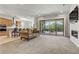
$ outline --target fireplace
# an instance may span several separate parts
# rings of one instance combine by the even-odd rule
[[[72,30],[71,33],[72,36],[78,39],[78,31],[76,31]]]

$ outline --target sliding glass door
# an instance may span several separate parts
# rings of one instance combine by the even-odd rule
[[[64,35],[64,20],[62,19],[57,19],[56,22],[56,29],[57,35]]]
[[[63,35],[64,33],[64,19],[54,19],[56,20],[53,19],[51,20],[44,20],[40,22],[40,28],[42,33],[45,34],[60,35]]]
[[[43,31],[43,33],[48,34],[55,34],[56,30],[55,29],[55,21],[53,20],[49,21],[51,20],[47,21],[49,20],[45,21]]]

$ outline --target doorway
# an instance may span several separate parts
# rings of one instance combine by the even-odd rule
[[[64,35],[64,18],[60,18],[62,19],[55,19],[45,20],[41,20],[40,23],[40,30],[42,34],[46,34],[55,35]]]

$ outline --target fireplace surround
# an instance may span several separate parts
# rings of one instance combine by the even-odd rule
[[[70,39],[78,48],[79,46],[79,37],[78,39],[79,35],[79,5],[74,5],[71,9],[71,11],[69,15],[69,18],[70,22],[69,20],[70,24]]]

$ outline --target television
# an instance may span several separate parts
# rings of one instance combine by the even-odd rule
[[[69,14],[69,18],[71,23],[76,23],[78,20],[78,6],[76,6],[73,11]]]
[[[1,25],[0,23],[0,31],[6,31],[6,25]]]

